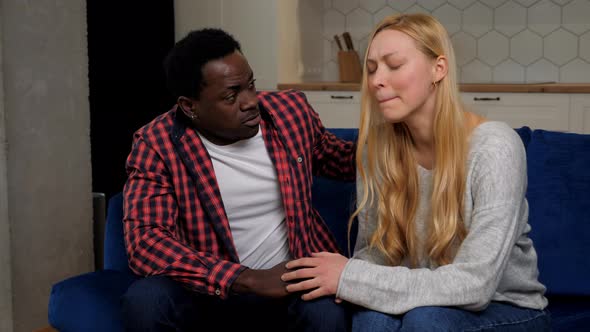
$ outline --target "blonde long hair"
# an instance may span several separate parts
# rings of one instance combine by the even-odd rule
[[[435,151],[433,182],[431,201],[431,216],[427,226],[428,232],[423,245],[420,249],[414,223],[419,197],[419,185],[416,160],[413,155],[413,141],[408,127],[403,123],[388,124],[376,107],[375,101],[368,90],[367,69],[363,73],[361,92],[361,114],[356,161],[357,168],[364,191],[362,197],[358,197],[358,207],[351,217],[351,222],[364,208],[371,209],[376,207],[378,222],[375,232],[371,235],[369,245],[377,249],[394,265],[398,265],[407,257],[411,265],[416,266],[421,252],[438,266],[449,264],[455,256],[457,247],[465,239],[466,232],[463,220],[463,197],[465,189],[467,142],[468,131],[464,123],[464,114],[458,91],[454,51],[447,33],[443,26],[431,16],[423,14],[403,14],[388,17],[379,23],[372,34],[370,41],[382,30],[389,29],[400,31],[413,38],[418,49],[433,60],[443,54],[448,60],[448,73],[436,86],[435,116],[433,128]],[[367,48],[364,65],[366,69]]]

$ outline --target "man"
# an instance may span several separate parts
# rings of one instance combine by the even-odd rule
[[[293,91],[256,93],[254,75],[236,40],[220,29],[204,29],[192,32],[177,43],[166,58],[165,66],[169,87],[177,98],[177,105],[136,132],[132,149],[127,162],[128,180],[124,188],[125,206],[124,229],[130,268],[145,277],[132,284],[122,301],[124,322],[128,331],[190,331],[213,325],[217,331],[235,328],[261,330],[343,331],[349,323],[343,306],[330,297],[311,302],[302,301],[298,295],[288,295],[280,277],[286,270],[285,261],[323,251],[339,251],[333,237],[311,204],[312,173],[351,181],[355,179],[353,143],[341,141],[324,129],[319,118],[301,93]]]

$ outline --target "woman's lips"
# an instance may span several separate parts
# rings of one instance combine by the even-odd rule
[[[390,97],[382,99],[378,99],[378,101],[380,104],[383,103],[399,98],[396,96],[392,97]]]

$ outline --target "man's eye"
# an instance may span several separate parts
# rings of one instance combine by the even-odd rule
[[[250,82],[248,87],[249,89],[253,89],[255,86],[255,82],[256,80],[255,79]]]
[[[224,98],[224,100],[226,100],[228,102],[232,102],[232,103],[234,102],[236,97],[235,94],[231,94],[233,95],[230,95]]]

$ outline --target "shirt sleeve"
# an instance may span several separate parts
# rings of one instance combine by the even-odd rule
[[[161,275],[171,277],[197,292],[226,298],[233,282],[245,267],[232,262],[220,259],[207,253],[199,252],[179,240],[177,228],[178,209],[170,175],[158,153],[136,134],[132,150],[127,160],[128,179],[124,188],[124,235],[129,265],[134,272],[143,276]]]
[[[412,269],[401,266],[386,266],[376,253],[371,251],[366,245],[366,241],[361,238],[354,255],[347,264],[341,275],[337,292],[338,297],[373,310],[391,314],[402,314],[414,308],[422,306],[456,306],[467,310],[478,311],[486,308],[495,292],[502,276],[511,251],[527,223],[525,212],[528,208],[525,197],[526,187],[526,159],[524,149],[518,138],[507,135],[508,140],[504,139],[481,150],[472,161],[473,172],[470,177],[473,209],[467,235],[459,248],[453,263],[433,269],[421,268]],[[375,217],[369,214],[366,221],[372,228],[377,221]],[[366,227],[359,227],[359,237],[367,237]]]

